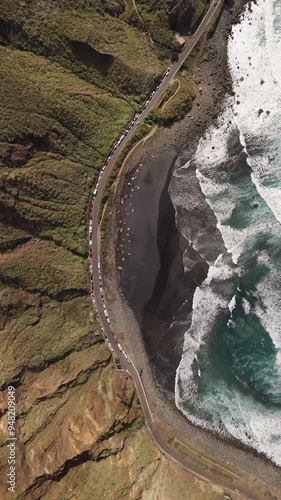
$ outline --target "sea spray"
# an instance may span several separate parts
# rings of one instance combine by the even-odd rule
[[[210,266],[207,278],[195,292],[191,324],[186,332],[182,357],[176,376],[175,397],[177,406],[192,422],[214,431],[225,437],[231,437],[263,453],[277,464],[281,464],[281,212],[281,2],[264,0],[246,9],[240,24],[233,27],[228,44],[228,60],[233,82],[234,95],[226,97],[224,110],[218,120],[217,126],[211,127],[200,141],[195,155],[173,176],[170,191],[176,210],[176,219],[179,229]],[[196,172],[198,187],[191,172]]]

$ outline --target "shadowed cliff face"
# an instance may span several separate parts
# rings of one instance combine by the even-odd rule
[[[173,30],[178,31],[182,34],[186,34],[194,32],[201,21],[207,6],[210,2],[207,0],[162,0],[164,4],[167,11],[171,27]]]

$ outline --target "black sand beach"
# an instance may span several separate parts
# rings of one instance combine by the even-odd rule
[[[120,195],[122,200],[116,218],[118,232],[117,255],[116,262],[120,272],[120,286],[121,292],[132,309],[141,328],[148,355],[156,376],[169,397],[173,400],[175,373],[181,357],[183,340],[186,327],[181,327],[181,306],[185,301],[184,318],[192,311],[192,300],[195,289],[200,285],[207,275],[208,267],[186,241],[178,231],[175,222],[175,214],[168,190],[170,179],[176,161],[176,169],[186,162],[186,157],[181,152],[183,148],[189,147],[191,152],[208,126],[216,119],[226,93],[231,91],[231,84],[226,63],[226,38],[232,23],[239,19],[242,5],[246,2],[237,2],[234,10],[226,7],[215,35],[211,34],[201,63],[193,76],[198,90],[192,109],[182,121],[167,129],[161,129],[128,160],[126,177]],[[189,268],[184,271],[182,257],[184,251],[188,255]],[[173,318],[177,320],[176,324],[171,326]]]
[[[173,168],[180,168],[188,160],[182,149],[192,151],[208,126],[216,121],[226,94],[232,92],[226,57],[226,39],[234,22],[238,22],[245,0],[236,1],[233,8],[226,6],[215,32],[209,39],[203,60],[194,75],[198,90],[192,109],[185,118],[168,129],[161,129],[143,146],[137,149],[128,162],[124,182],[118,187],[117,198],[120,202],[112,219],[112,239],[116,244],[116,265],[119,269],[109,291],[113,297],[112,312],[124,332],[120,338],[138,367],[143,370],[143,378],[148,395],[155,404],[155,413],[161,413],[161,418],[196,446],[201,447],[203,441],[205,451],[233,464],[274,485],[281,487],[279,470],[267,461],[247,451],[236,448],[211,434],[190,424],[176,408],[174,402],[174,390],[175,372],[181,356],[183,337],[187,327],[180,329],[180,321],[173,327],[171,323],[176,312],[179,320],[181,304],[186,301],[191,310],[194,290],[205,278],[208,268],[197,253],[190,247],[191,268],[184,273],[182,255],[188,244],[176,228],[174,209],[169,196],[168,187]]]
[[[159,199],[165,187],[171,164],[175,156],[172,152],[161,158],[152,158],[136,165],[126,176],[121,197],[120,216],[118,223],[117,264],[120,271],[120,285],[126,299],[131,306],[139,323],[142,323],[143,310],[151,297],[151,292],[155,284],[155,274],[160,267],[160,261],[159,248],[155,236],[158,230],[159,204]],[[168,222],[161,236],[166,241],[168,229],[171,207],[162,206],[164,211],[161,216]]]

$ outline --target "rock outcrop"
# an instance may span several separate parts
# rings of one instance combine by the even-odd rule
[[[206,7],[209,3],[205,0],[162,0],[168,13],[170,24],[172,29],[181,33],[182,34],[188,34],[194,32],[201,20],[204,14]]]

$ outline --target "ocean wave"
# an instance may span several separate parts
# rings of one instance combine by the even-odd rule
[[[274,345],[277,350],[276,361],[278,367],[281,375],[281,331],[280,327],[281,323],[281,300],[280,296],[281,284],[281,269],[279,269],[273,265],[270,259],[263,256],[263,259],[260,258],[260,262],[266,262],[269,269],[269,273],[266,276],[257,286],[257,293],[259,298],[259,302],[256,306],[255,311],[265,329],[269,333]]]
[[[198,254],[211,265],[212,265],[217,258],[219,254],[225,250],[222,238],[216,227],[217,221],[213,213],[210,209],[202,192],[196,175],[194,162],[189,160],[180,168],[177,168],[174,173],[169,187],[169,191],[175,210],[175,218],[177,223],[177,227],[183,238],[187,240]],[[206,227],[208,227],[208,232],[206,235]],[[188,219],[188,224],[185,223]]]
[[[251,310],[251,306],[247,299],[243,297],[242,300],[242,306],[244,311],[246,315],[250,314]]]
[[[281,60],[281,3],[274,0],[257,1],[246,9],[239,25],[233,27],[228,46],[228,58],[233,84],[234,96],[226,97],[224,110],[215,126],[211,127],[200,141],[195,155],[173,176],[170,193],[176,209],[176,220],[181,232],[210,264],[207,278],[194,294],[191,325],[186,331],[182,358],[176,374],[175,399],[177,407],[194,423],[228,437],[232,437],[264,454],[277,464],[281,466],[281,268]],[[208,233],[210,220],[216,229]],[[215,252],[216,241],[221,242]]]
[[[196,400],[189,405],[180,387],[186,383],[177,373],[177,381],[175,393],[175,400],[177,408],[193,423],[205,429],[218,433],[221,437],[228,438],[233,438],[265,455],[277,465],[281,466],[281,436],[280,421],[281,413],[276,413],[274,409],[272,411],[266,410],[262,404],[258,403],[253,397],[244,398],[239,391],[228,388],[226,384],[221,380],[208,394],[205,394],[204,402]],[[206,415],[203,418],[198,415]]]
[[[252,179],[261,197],[265,200],[276,219],[281,223],[281,184],[280,180],[281,146],[280,142],[281,128],[280,112],[281,106],[281,70],[280,55],[281,39],[281,11],[280,2],[268,0],[247,9],[245,13],[241,24],[234,27],[232,36],[228,45],[228,51],[229,63],[236,97],[233,104],[233,109],[235,116],[235,121],[239,129],[248,158],[247,162],[252,170]]]

